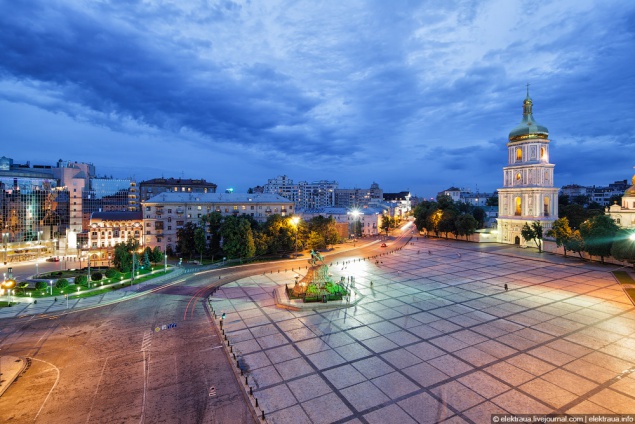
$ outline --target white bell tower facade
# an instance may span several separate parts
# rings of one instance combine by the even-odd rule
[[[504,187],[498,190],[499,199],[498,230],[497,240],[502,243],[522,245],[527,245],[522,237],[521,230],[525,223],[540,222],[545,233],[551,228],[553,223],[558,217],[558,188],[554,188],[554,165],[549,162],[550,158],[548,132],[547,128],[537,123],[533,117],[532,110],[533,103],[527,87],[527,95],[523,103],[523,118],[520,124],[510,132],[508,146],[508,166],[503,168],[504,178]]]

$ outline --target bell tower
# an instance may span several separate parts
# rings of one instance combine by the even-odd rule
[[[498,241],[502,243],[526,245],[521,234],[521,230],[525,223],[541,222],[544,232],[548,231],[558,216],[558,188],[554,188],[554,164],[549,163],[550,158],[548,132],[547,128],[537,123],[533,116],[533,102],[529,94],[529,83],[526,97],[523,103],[523,116],[520,124],[509,133],[508,142],[508,165],[503,168],[503,188],[498,189],[499,198],[498,229]]]

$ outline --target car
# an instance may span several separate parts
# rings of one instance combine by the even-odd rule
[[[387,247],[386,243],[382,243],[380,247]]]
[[[60,261],[59,257],[51,257],[46,259],[47,262],[58,262]]]

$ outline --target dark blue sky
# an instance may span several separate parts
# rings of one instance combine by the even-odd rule
[[[501,187],[508,132],[520,122],[526,83],[530,82],[536,120],[550,130],[551,154],[557,186],[571,183],[603,185],[633,176],[635,133],[635,2],[602,0],[514,1],[242,1],[101,1],[97,2],[0,0],[0,154],[22,163],[52,164],[58,159],[95,163],[99,174],[146,179],[160,176],[202,178],[241,191],[284,174],[295,180],[337,179],[341,187],[368,187],[374,181],[387,191],[410,190],[414,195],[431,196],[451,185],[488,191]]]

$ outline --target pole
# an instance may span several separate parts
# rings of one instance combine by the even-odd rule
[[[90,252],[89,250],[88,259],[88,267],[87,284],[90,289],[91,274],[90,271]]]
[[[167,273],[167,254],[164,253],[164,273]]]
[[[132,255],[132,271],[131,282],[135,281],[134,280],[135,264],[135,253],[133,250]]]

